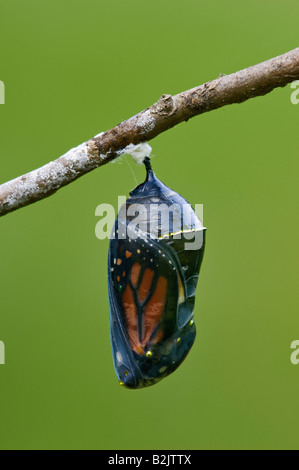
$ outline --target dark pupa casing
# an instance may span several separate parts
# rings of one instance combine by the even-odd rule
[[[193,315],[196,287],[205,245],[205,228],[188,202],[181,196],[162,183],[156,176],[148,163],[146,181],[135,188],[120,211],[114,225],[109,246],[108,265],[109,300],[112,351],[115,370],[120,383],[128,388],[139,388],[155,384],[175,370],[186,357],[195,340],[196,330]]]

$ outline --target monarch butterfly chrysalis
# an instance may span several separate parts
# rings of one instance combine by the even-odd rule
[[[204,252],[205,229],[189,203],[181,196],[170,189],[157,179],[151,167],[149,158],[144,158],[147,174],[145,182],[134,189],[120,211],[114,225],[110,240],[108,260],[108,278],[111,339],[114,366],[120,384],[132,389],[145,387],[156,383],[174,371],[186,357],[195,340],[196,331],[193,315],[196,285]],[[197,241],[188,249],[191,237]]]

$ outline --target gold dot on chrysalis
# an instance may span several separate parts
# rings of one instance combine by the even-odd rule
[[[192,319],[190,322],[191,327],[194,323],[194,321]]]
[[[124,382],[120,381],[119,384],[120,386],[124,386]]]
[[[148,357],[148,358],[152,356],[153,352],[152,354],[152,350],[151,352],[150,350],[146,352],[146,357]]]
[[[126,370],[124,373],[125,376],[128,376],[129,374],[128,370],[127,372]]]
[[[141,253],[140,249],[137,249],[137,253],[140,254]]]
[[[180,343],[181,342],[181,338],[179,338],[181,337],[177,338],[177,343]]]

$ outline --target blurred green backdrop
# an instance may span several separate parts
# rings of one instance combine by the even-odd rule
[[[6,344],[6,365],[0,367],[0,448],[5,449],[187,449],[298,448],[298,403],[299,367],[290,363],[290,343],[299,337],[298,305],[296,295],[298,221],[297,217],[298,125],[299,106],[291,105],[289,86],[264,97],[198,117],[163,134],[151,142],[154,155],[153,165],[159,178],[191,202],[204,204],[204,223],[208,227],[206,252],[199,281],[196,309],[198,338],[186,362],[171,376],[152,388],[130,391],[119,387],[114,373],[110,348],[106,266],[108,242],[95,239],[95,207],[102,202],[117,205],[117,195],[126,195],[136,184],[127,160],[140,183],[145,173],[128,156],[119,164],[109,164],[85,176],[48,199],[0,219],[0,276],[1,296],[0,339]],[[0,24],[1,56],[0,78],[6,85],[6,104],[0,107],[0,183],[44,164],[84,141],[149,106],[164,93],[173,94],[288,51],[298,46],[298,0],[254,0],[249,2],[185,0],[143,1],[63,0],[2,0]]]

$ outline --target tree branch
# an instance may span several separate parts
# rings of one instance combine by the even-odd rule
[[[130,144],[137,144],[148,141],[172,127],[197,115],[234,103],[241,103],[251,98],[267,94],[277,87],[282,87],[295,80],[299,79],[299,47],[285,54],[227,76],[220,76],[215,80],[176,95],[163,95],[157,103],[113,128],[78,146],[56,160],[40,168],[6,183],[0,186],[0,217],[8,213],[49,196],[86,173],[112,160],[122,153],[126,153],[126,147]]]

